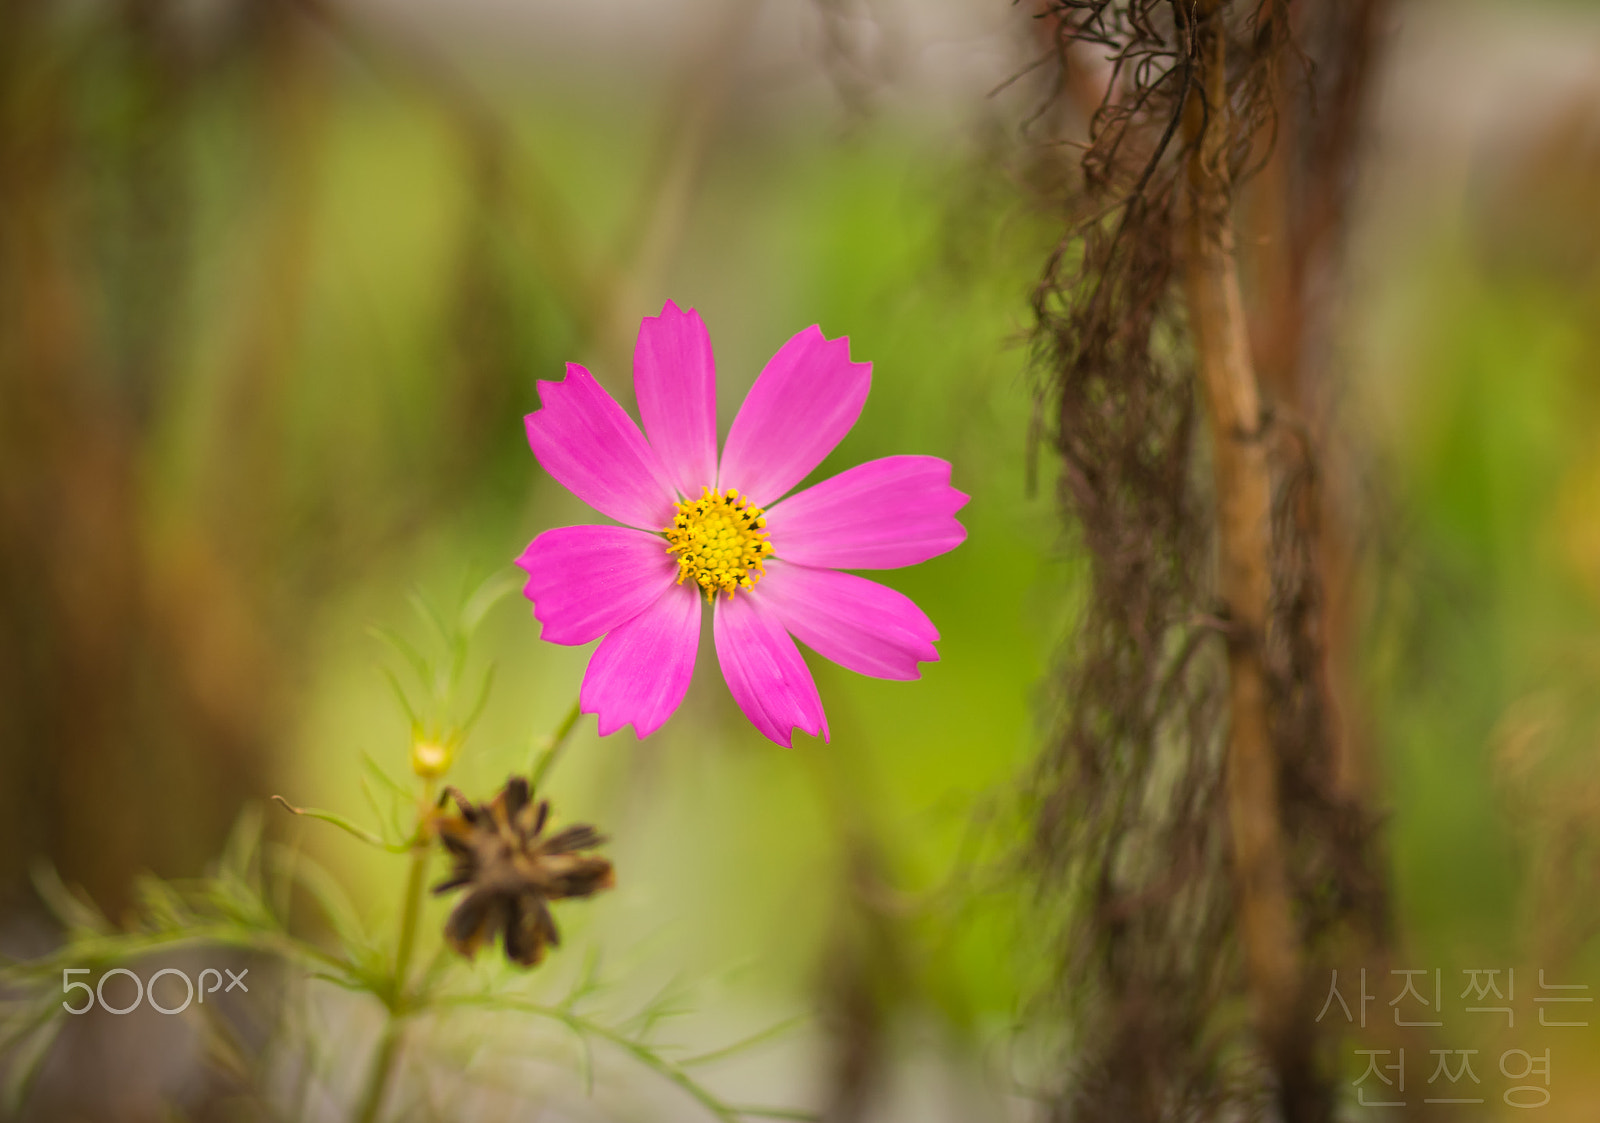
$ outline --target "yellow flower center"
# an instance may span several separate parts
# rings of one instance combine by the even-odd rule
[[[712,490],[705,487],[701,498],[678,501],[673,524],[663,529],[669,544],[667,552],[676,556],[679,567],[678,584],[690,578],[704,591],[709,602],[718,591],[725,591],[731,596],[738,589],[749,589],[764,576],[763,560],[774,552],[765,529],[764,511],[741,496],[735,488]]]

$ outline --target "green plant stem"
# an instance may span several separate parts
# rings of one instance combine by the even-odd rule
[[[405,992],[406,977],[414,952],[426,881],[426,866],[430,851],[431,837],[422,837],[413,852],[404,901],[398,940],[390,1006],[392,1010],[403,1014],[407,996]],[[430,797],[426,803],[432,804],[430,783]],[[419,828],[419,835],[427,828]]]
[[[400,1036],[399,1022],[391,1012],[381,1036],[370,1068],[366,1087],[355,1119],[360,1123],[375,1123],[383,1100],[398,1051]]]
[[[569,711],[554,733],[548,737],[549,744],[535,764],[530,779],[530,790],[536,794],[540,791],[550,771],[567,743],[581,716],[581,700],[575,700]]]
[[[407,976],[415,948],[426,882],[426,868],[431,851],[432,829],[429,822],[434,796],[434,783],[425,781],[411,852],[411,859],[401,914],[393,973],[386,993],[381,995],[387,1008],[386,1022],[371,1063],[365,1088],[354,1119],[359,1123],[375,1123],[387,1092],[401,1041],[404,1020],[409,1013],[413,996],[407,992]]]

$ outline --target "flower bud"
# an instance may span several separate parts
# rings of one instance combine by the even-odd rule
[[[415,774],[424,779],[435,779],[443,775],[449,768],[454,756],[454,746],[451,740],[422,737],[413,739],[411,753],[411,765]]]

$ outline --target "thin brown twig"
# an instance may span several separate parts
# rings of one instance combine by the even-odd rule
[[[1183,118],[1188,144],[1188,231],[1185,288],[1199,380],[1210,424],[1218,517],[1219,591],[1234,632],[1227,643],[1230,705],[1226,775],[1234,884],[1251,993],[1262,1040],[1269,1045],[1291,1036],[1301,974],[1299,942],[1290,907],[1263,650],[1272,588],[1271,483],[1264,447],[1250,436],[1261,429],[1263,412],[1251,358],[1234,249],[1228,157],[1229,133],[1225,34],[1217,0],[1207,0],[1188,14],[1173,0],[1200,61],[1204,101],[1185,104]]]

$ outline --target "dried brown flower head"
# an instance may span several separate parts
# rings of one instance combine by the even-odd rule
[[[454,949],[470,959],[484,942],[501,932],[507,958],[526,967],[541,961],[547,946],[559,946],[559,935],[547,905],[552,900],[588,896],[613,885],[613,869],[609,859],[580,853],[607,841],[591,825],[574,825],[547,836],[543,834],[549,815],[548,801],[533,802],[527,779],[513,776],[490,802],[473,805],[454,787],[445,790],[458,806],[459,815],[439,815],[434,828],[456,862],[451,876],[433,888],[435,895],[465,886],[469,890],[446,921],[445,936]]]

